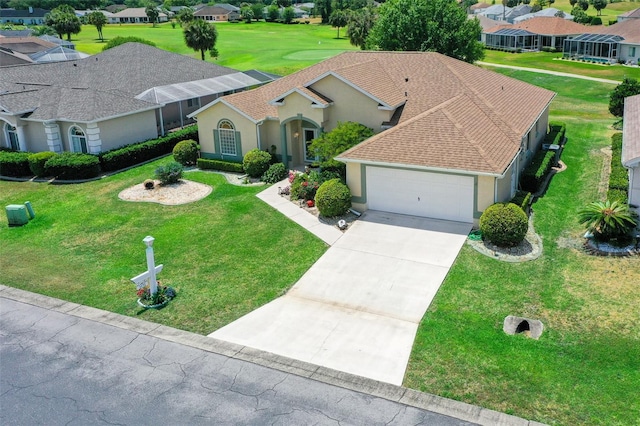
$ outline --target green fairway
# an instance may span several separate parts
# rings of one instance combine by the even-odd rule
[[[276,23],[256,22],[251,24],[239,23],[217,23],[218,39],[216,46],[220,56],[216,61],[207,55],[207,61],[241,70],[256,69],[281,75],[286,75],[347,50],[357,49],[346,38],[336,39],[336,30],[327,25],[285,25]],[[154,28],[150,25],[125,24],[121,25],[108,25],[102,30],[106,41],[119,36],[136,36],[153,41],[160,48],[200,59],[200,53],[189,49],[184,42],[182,30],[179,25],[174,28],[167,22]],[[79,51],[94,54],[100,52],[104,44],[97,39],[97,32],[94,26],[84,25],[81,33],[71,38]]]
[[[551,118],[567,122],[567,143],[562,158],[569,168],[554,177],[546,194],[534,204],[536,230],[544,241],[544,255],[536,261],[518,264],[500,262],[482,255],[468,246],[464,247],[420,325],[405,379],[405,386],[550,424],[631,425],[640,420],[640,401],[637,397],[637,385],[640,381],[640,333],[636,325],[640,320],[638,284],[640,280],[640,258],[606,258],[589,256],[581,250],[583,228],[577,223],[576,212],[582,205],[604,196],[598,192],[604,161],[610,161],[599,151],[610,144],[612,118],[607,111],[607,104],[612,85],[524,72],[498,69],[501,73],[559,92],[551,107]],[[502,321],[508,314],[542,320],[546,329],[538,342],[520,335],[508,336],[502,332]]]

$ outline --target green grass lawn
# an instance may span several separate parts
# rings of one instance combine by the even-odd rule
[[[37,217],[24,227],[10,228],[3,224],[0,228],[0,283],[123,314],[133,316],[202,334],[207,334],[277,297],[292,285],[325,251],[326,245],[254,196],[265,187],[240,187],[229,184],[220,174],[190,171],[185,177],[214,187],[211,195],[195,203],[176,206],[121,201],[117,196],[120,191],[153,176],[154,168],[168,158],[99,181],[74,185],[53,185],[29,182],[21,183],[0,181],[0,206],[31,201]],[[178,297],[162,310],[141,311],[136,303],[135,285],[128,280],[146,269],[145,246],[142,240],[147,234],[155,237],[156,262],[165,266],[158,278],[178,291]]]
[[[562,53],[535,52],[513,53],[490,50],[485,50],[485,62],[516,66],[542,69],[589,76],[594,77],[622,81],[626,77],[640,79],[640,68],[617,65],[600,65],[568,60],[561,60]]]
[[[607,25],[609,20],[615,20],[617,16],[625,12],[639,8],[640,4],[634,1],[622,1],[614,3],[608,3],[606,7],[601,10],[601,17],[604,25]],[[550,6],[558,9],[570,13],[573,8],[568,0],[557,0]],[[591,16],[597,16],[597,11],[590,5],[586,13]]]
[[[612,118],[607,112],[607,101],[610,85],[509,70],[498,71],[559,93],[552,105],[552,119],[566,121],[568,142],[562,158],[569,168],[554,177],[547,193],[534,204],[535,226],[544,243],[544,255],[536,261],[516,264],[504,263],[488,258],[465,246],[420,325],[403,385],[409,387],[551,424],[633,425],[640,419],[640,400],[636,397],[640,379],[640,312],[637,307],[640,303],[640,258],[605,258],[588,256],[579,248],[584,230],[576,220],[576,209],[603,196],[598,191],[604,157],[599,150],[610,144]],[[502,320],[509,314],[542,320],[546,329],[538,342],[522,336],[508,336],[502,332]]]
[[[207,61],[242,70],[257,69],[282,75],[286,75],[347,50],[357,49],[345,38],[336,39],[337,31],[327,25],[285,25],[276,23],[256,22],[251,24],[239,23],[235,24],[227,23],[216,24],[218,39],[216,46],[220,55],[217,61],[207,55]],[[150,25],[114,24],[103,27],[103,34],[106,40],[120,36],[135,36],[151,40],[160,48],[200,59],[200,53],[190,49],[185,45],[182,31],[179,25],[174,28],[167,22],[154,28]],[[79,51],[93,54],[101,52],[104,44],[97,39],[97,32],[94,26],[84,25],[80,33],[71,38]]]

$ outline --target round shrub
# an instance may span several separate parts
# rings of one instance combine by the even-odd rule
[[[158,167],[155,171],[156,178],[159,180],[161,185],[166,185],[176,183],[182,178],[183,172],[183,167],[180,163],[176,162],[171,162],[169,163]]]
[[[243,167],[246,173],[251,177],[257,178],[262,176],[268,169],[270,164],[271,158],[270,154],[261,150],[257,149],[253,149],[246,153],[243,159]]]
[[[496,203],[486,209],[480,218],[479,223],[481,232],[484,237],[496,245],[503,247],[511,247],[517,245],[524,240],[528,227],[528,217],[520,207],[512,203]]]
[[[315,200],[316,205],[321,215],[327,217],[332,217],[344,214],[351,206],[351,194],[349,188],[338,179],[336,178],[327,181],[320,185],[316,193]]]
[[[284,164],[282,163],[276,163],[271,165],[267,171],[263,174],[261,180],[269,184],[274,184],[284,179],[289,175]]]
[[[93,178],[99,175],[101,171],[99,159],[96,155],[68,152],[63,153],[52,157],[45,163],[45,168],[44,175],[51,176],[63,180],[77,180]]]
[[[199,148],[197,142],[193,140],[189,139],[177,143],[173,149],[173,156],[176,162],[180,163],[184,166],[195,165],[199,156]]]
[[[29,167],[32,173],[36,176],[45,176],[45,164],[49,159],[57,154],[51,151],[45,151],[41,152],[32,154],[28,156]]]

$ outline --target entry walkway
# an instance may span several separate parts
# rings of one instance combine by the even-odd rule
[[[305,274],[286,295],[275,300],[209,335],[215,338],[380,381],[400,385],[403,379],[418,325],[459,252],[471,228],[470,224],[371,211],[367,211],[345,234],[340,233],[327,251]],[[275,205],[278,210],[296,212],[292,218],[303,225],[308,221],[313,224],[309,229],[317,235],[329,233],[317,219],[301,216],[299,212],[307,213],[286,201],[295,210],[291,210],[285,204]],[[260,195],[263,200],[270,198]]]

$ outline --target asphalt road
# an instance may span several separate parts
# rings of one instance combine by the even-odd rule
[[[91,320],[0,297],[0,425],[90,425],[94,424],[127,425],[135,424],[190,425],[204,424],[227,425],[377,425],[472,425],[461,420],[244,361]]]

